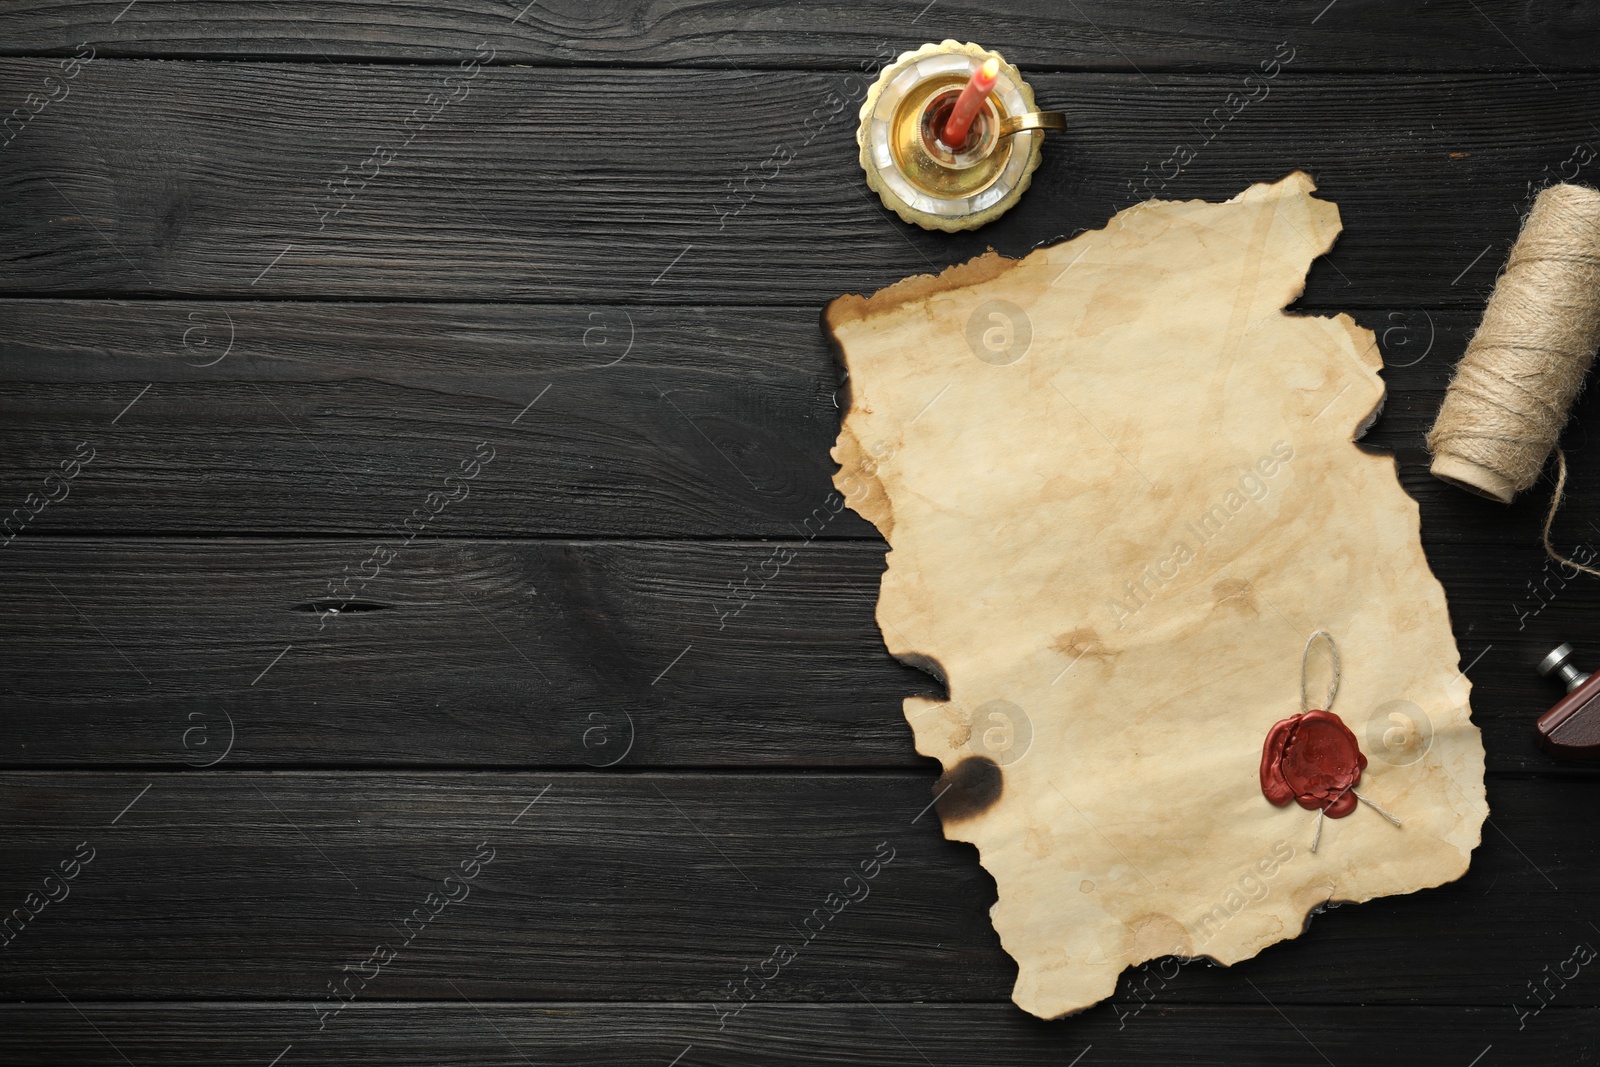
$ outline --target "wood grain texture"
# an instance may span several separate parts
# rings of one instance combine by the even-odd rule
[[[932,774],[703,775],[264,773],[236,770],[194,774],[8,773],[0,777],[0,809],[10,842],[0,892],[9,912],[84,841],[95,851],[62,900],[49,904],[9,942],[0,974],[0,998],[56,999],[51,982],[73,999],[278,998],[302,1001],[309,1021],[328,988],[385,944],[399,953],[355,996],[355,1006],[384,999],[655,1000],[698,1005],[713,1027],[730,983],[759,972],[771,980],[748,988],[757,1002],[962,1001],[1003,998],[1016,975],[987,918],[996,890],[970,848],[942,840],[930,811]],[[1341,909],[1314,919],[1307,934],[1234,969],[1189,965],[1167,982],[1162,1001],[1258,1004],[1261,989],[1276,1003],[1448,1004],[1490,1006],[1511,1016],[1509,1005],[1595,933],[1585,920],[1600,903],[1600,839],[1585,831],[1593,785],[1583,780],[1491,781],[1492,827],[1464,879],[1436,890]],[[462,894],[444,881],[485,842],[495,851],[464,898],[418,929],[401,923],[433,893]],[[886,843],[893,857],[862,890],[842,883]],[[799,954],[775,975],[761,965],[781,943]],[[1111,1000],[1125,1009],[1145,974],[1134,971]],[[802,924],[816,907],[831,912],[807,945]],[[841,909],[827,895],[836,891],[861,898]],[[1573,982],[1568,1004],[1593,996]],[[1106,878],[1138,878],[1121,864]]]
[[[453,62],[455,54],[489,38],[508,62],[556,65],[696,65],[750,69],[847,67],[887,45],[901,51],[944,37],[978,41],[1031,68],[1134,71],[1248,69],[1285,38],[1307,49],[1307,68],[1331,70],[1532,70],[1593,69],[1598,58],[1586,44],[1600,28],[1600,16],[1580,4],[1545,10],[1499,0],[1470,5],[1384,4],[1346,0],[1328,11],[1327,0],[1301,0],[1264,7],[1208,0],[1153,5],[1124,0],[1088,0],[1064,6],[1043,0],[900,0],[871,4],[782,3],[772,0],[733,5],[715,0],[516,0],[458,0],[447,6],[410,7],[371,2],[144,0],[126,13],[124,1],[9,0],[0,7],[0,38],[6,55],[66,52],[84,39],[117,56],[337,59]]]
[[[67,501],[40,516],[34,530],[146,530],[384,533],[396,526],[483,441],[497,451],[469,495],[440,516],[437,532],[461,534],[733,536],[871,536],[871,528],[849,513],[807,523],[830,492],[828,447],[837,426],[839,375],[810,310],[763,308],[631,308],[622,306],[388,305],[0,300],[0,499],[21,498],[85,438],[99,449]]]
[[[1289,68],[1255,89],[1235,75],[1042,74],[1032,84],[1041,102],[1067,108],[1072,130],[1051,147],[1024,202],[997,224],[953,240],[917,231],[887,217],[864,188],[856,159],[854,108],[866,86],[859,77],[796,72],[596,71],[568,86],[565,111],[539,108],[544,72],[512,67],[481,68],[471,77],[432,67],[228,64],[100,59],[82,69],[66,99],[44,108],[0,154],[0,186],[12,208],[0,222],[0,293],[15,295],[187,294],[265,298],[771,304],[809,307],[972,257],[990,245],[1013,257],[1046,240],[1103,225],[1114,209],[1148,197],[1226,199],[1246,184],[1306,169],[1342,211],[1346,236],[1311,272],[1305,305],[1336,308],[1475,306],[1516,230],[1530,180],[1593,169],[1595,129],[1580,117],[1600,104],[1600,74],[1567,74],[1557,90],[1535,74],[1319,76]],[[21,99],[59,71],[54,61],[0,61],[0,94]],[[1179,174],[1175,145],[1194,154]]]
[[[933,678],[891,660],[872,617],[885,549],[876,543],[802,545],[779,570],[772,543],[642,543],[421,540],[400,552],[344,613],[323,623],[316,610],[339,606],[326,584],[369,557],[369,542],[18,539],[0,560],[0,597],[9,606],[0,681],[7,711],[0,766],[201,766],[217,758],[234,737],[227,765],[538,767],[734,767],[787,766],[922,767],[899,706],[906,695],[943,693]],[[1453,546],[1432,556],[1446,589],[1472,691],[1473,720],[1484,732],[1492,771],[1590,773],[1585,767],[1553,763],[1535,744],[1532,722],[1561,692],[1533,668],[1554,644],[1592,635],[1600,589],[1543,566],[1537,547]],[[1378,709],[1340,709],[1359,733]]]
[[[0,516],[18,506],[85,440],[98,451],[63,501],[39,513],[23,535],[101,533],[388,535],[483,441],[497,450],[467,498],[443,512],[433,532],[453,536],[864,538],[875,533],[848,508],[823,523],[834,465],[828,455],[848,393],[811,308],[343,304],[19,299],[0,303]],[[1355,314],[1375,334],[1388,366],[1386,407],[1362,443],[1397,453],[1405,488],[1422,503],[1426,544],[1498,544],[1532,562],[1518,588],[1540,567],[1533,545],[1546,501],[1537,489],[1506,509],[1452,489],[1428,475],[1424,438],[1477,313],[1377,309]],[[1569,549],[1600,523],[1600,467],[1586,461],[1587,426],[1600,417],[1600,394],[1579,400],[1568,441],[1573,487],[1556,532]]]
[[[578,1067],[664,1066],[682,1054],[681,1066],[720,1067],[794,1063],[891,1067],[984,1063],[1021,1067],[1065,1067],[1082,1054],[1084,1063],[1129,1067],[1180,1063],[1194,1067],[1280,1067],[1285,1064],[1358,1063],[1375,1067],[1413,1067],[1418,1063],[1467,1065],[1490,1045],[1500,1063],[1584,1063],[1600,1020],[1594,1009],[1548,1008],[1521,1032],[1507,1007],[1462,1008],[1317,1005],[1281,1013],[1268,1003],[1198,1006],[1167,1003],[1159,996],[1136,1014],[1137,1003],[1097,1009],[1063,1024],[1040,1024],[1003,1005],[855,1004],[755,1006],[721,1032],[705,1007],[645,1004],[558,1006],[484,1002],[353,1006],[326,1032],[316,1033],[316,1019],[305,1005],[79,1004],[82,1014],[61,1002],[0,1007],[0,1052],[13,1067],[67,1063],[91,1067],[123,1067],[133,1063],[263,1065],[292,1045],[282,1064],[401,1065],[475,1064],[484,1067],[515,1067],[553,1062]]]
[[[802,545],[780,570],[769,543],[417,542],[401,551],[338,617],[317,614],[343,604],[327,585],[369,557],[368,543],[17,540],[0,576],[16,622],[0,678],[11,712],[0,750],[4,762],[200,765],[220,756],[229,736],[236,736],[229,764],[411,763],[470,766],[731,765],[919,765],[898,708],[904,694],[936,690],[934,680],[888,658],[871,620],[882,547]]]

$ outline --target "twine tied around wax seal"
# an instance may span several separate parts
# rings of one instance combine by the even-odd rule
[[[1572,184],[1558,184],[1543,190],[1536,199],[1485,310],[1483,318],[1457,368],[1427,442],[1433,457],[1431,473],[1447,482],[1505,504],[1536,481],[1553,448],[1557,458],[1557,483],[1543,528],[1544,547],[1552,559],[1599,577],[1600,573],[1556,553],[1550,541],[1550,529],[1566,486],[1566,461],[1557,441],[1600,344],[1600,191]]]
[[[1397,828],[1403,827],[1402,820],[1356,789],[1368,762],[1354,734],[1332,709],[1339,690],[1341,670],[1338,648],[1330,632],[1320,629],[1310,635],[1302,652],[1300,713],[1275,723],[1264,740],[1260,773],[1262,793],[1271,804],[1282,807],[1294,801],[1304,808],[1318,811],[1310,852],[1318,851],[1324,817],[1340,819],[1354,812],[1358,802],[1366,804]],[[1326,643],[1332,672],[1327,693],[1320,705],[1314,705],[1309,690],[1311,649],[1320,641]]]

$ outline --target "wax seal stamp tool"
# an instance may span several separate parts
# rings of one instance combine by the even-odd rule
[[[948,40],[905,53],[883,71],[869,90],[862,107],[857,138],[867,183],[900,218],[921,227],[949,232],[974,229],[999,217],[1020,199],[1041,159],[1044,131],[1066,129],[1066,117],[1059,111],[1038,111],[1032,90],[1018,71],[998,54],[974,44]],[[989,59],[997,62],[995,81],[961,145],[948,145],[940,136],[965,87]]]
[[[1553,756],[1577,760],[1600,760],[1600,674],[1585,674],[1570,662],[1574,649],[1564,642],[1546,655],[1537,668],[1542,675],[1558,677],[1567,687],[1567,695],[1538,718],[1536,727],[1541,745]]]

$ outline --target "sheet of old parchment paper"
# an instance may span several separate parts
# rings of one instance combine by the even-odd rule
[[[850,403],[835,451],[838,490],[891,542],[876,615],[890,652],[945,679],[950,699],[905,701],[918,750],[944,764],[938,807],[948,838],[972,842],[999,886],[992,921],[1019,969],[1016,1004],[1044,1018],[1077,1011],[1111,995],[1124,968],[1167,954],[1235,963],[1301,931],[1308,913],[1328,901],[1358,901],[1435,886],[1463,875],[1486,816],[1482,751],[1442,592],[1420,549],[1418,508],[1399,486],[1393,461],[1352,444],[1383,401],[1375,336],[1349,319],[1284,314],[1340,228],[1338,213],[1299,172],[1223,203],[1150,201],[1122,212],[1105,228],[1011,261],[994,254],[875,293],[834,300],[824,319],[847,367]],[[1335,636],[1344,669],[1334,710],[1353,729],[1370,761],[1360,791],[1404,820],[1398,830],[1367,806],[1324,824],[1318,852],[1310,852],[1315,814],[1265,800],[1257,777],[1264,737],[1275,722],[1300,711],[1301,651],[1318,628]]]

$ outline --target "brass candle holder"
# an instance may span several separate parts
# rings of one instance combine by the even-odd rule
[[[1018,71],[998,54],[973,44],[947,40],[904,53],[883,71],[868,92],[861,110],[857,139],[868,184],[891,210],[909,223],[946,232],[975,229],[999,217],[1020,199],[1041,159],[1044,130],[1065,130],[1065,115],[1056,111],[1037,111],[1033,93]],[[991,57],[999,61],[999,76],[963,145],[946,145],[939,135],[958,95],[980,65]]]

